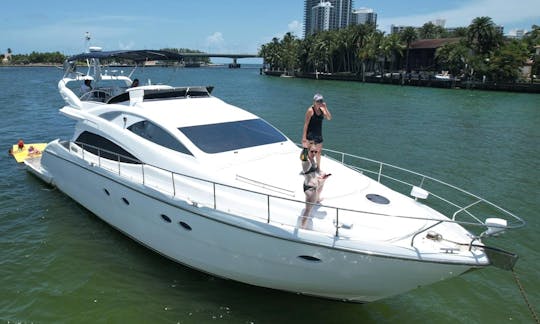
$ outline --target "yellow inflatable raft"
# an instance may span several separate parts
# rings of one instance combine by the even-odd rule
[[[18,163],[23,163],[26,159],[41,156],[41,155],[47,144],[48,143],[34,143],[30,144],[24,143],[21,149],[20,144],[14,144],[10,152]]]

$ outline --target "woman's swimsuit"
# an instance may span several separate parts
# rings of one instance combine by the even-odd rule
[[[318,169],[316,163],[313,163],[310,168],[310,169],[304,172],[303,174],[306,175],[317,171]],[[307,186],[304,182],[303,186],[304,192],[308,190],[317,189],[317,187],[316,186],[308,185]]]

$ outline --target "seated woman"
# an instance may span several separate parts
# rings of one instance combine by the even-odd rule
[[[306,198],[306,205],[302,216],[301,227],[303,228],[307,228],[307,222],[314,204],[321,202],[320,194],[323,188],[325,181],[330,174],[326,174],[320,171],[317,164],[316,159],[318,152],[317,145],[313,144],[309,146],[306,157],[303,153],[301,157],[304,179],[303,187]]]

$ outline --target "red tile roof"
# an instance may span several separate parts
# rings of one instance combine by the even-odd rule
[[[429,49],[438,48],[450,43],[457,43],[462,38],[442,38],[438,39],[422,39],[412,42],[410,48],[413,49]]]

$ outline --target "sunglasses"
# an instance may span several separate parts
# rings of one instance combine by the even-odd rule
[[[318,153],[318,151],[316,150],[313,150],[309,152],[313,153]]]
[[[322,100],[318,100],[315,102],[320,103],[324,103],[324,100],[320,99]]]

